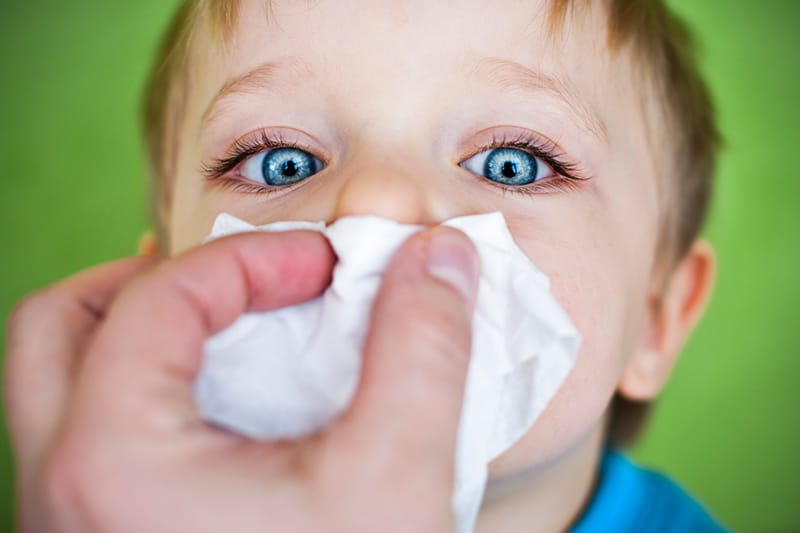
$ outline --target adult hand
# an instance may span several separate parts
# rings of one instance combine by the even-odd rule
[[[326,288],[335,259],[324,238],[313,232],[239,235],[217,241],[170,260],[128,259],[91,269],[26,299],[10,319],[5,382],[6,406],[18,468],[20,522],[22,531],[70,533],[116,532],[323,531],[444,531],[452,528],[451,499],[455,442],[469,353],[470,325],[478,269],[475,251],[463,235],[448,228],[435,228],[411,237],[392,261],[377,299],[366,344],[361,382],[351,409],[327,430],[301,441],[264,443],[248,440],[203,423],[193,401],[192,384],[201,363],[204,341],[248,310],[264,310],[300,303]]]

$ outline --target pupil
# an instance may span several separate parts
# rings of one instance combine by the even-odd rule
[[[283,173],[286,176],[293,176],[297,174],[297,168],[294,162],[290,160],[284,164]]]
[[[517,173],[517,167],[516,163],[510,161],[506,161],[502,167],[502,172],[505,177],[510,178],[515,177]]]

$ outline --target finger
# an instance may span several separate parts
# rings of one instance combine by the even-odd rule
[[[120,288],[132,278],[154,264],[155,259],[136,257],[112,262],[89,269],[30,296],[21,302],[12,313],[8,326],[4,395],[12,441],[23,464],[29,456],[35,456],[50,438],[62,417],[69,395],[72,379],[82,351]]]
[[[91,414],[95,428],[102,422],[109,432],[116,428],[141,432],[142,424],[160,423],[162,428],[184,428],[199,421],[192,395],[192,385],[200,366],[206,339],[230,324],[245,311],[273,309],[303,302],[319,294],[329,283],[335,257],[326,239],[316,232],[286,232],[282,233],[253,233],[220,239],[162,264],[123,291],[113,306],[106,322],[92,343],[81,378],[86,400],[82,405]]]
[[[413,237],[400,249],[386,273],[373,310],[371,328],[366,341],[364,365],[361,383],[351,410],[343,419],[339,430],[360,455],[393,462],[395,468],[413,470],[424,467],[426,462],[435,468],[452,466],[471,343],[471,319],[479,270],[477,253],[469,240],[461,233],[452,229],[439,227]],[[400,461],[400,456],[415,463],[411,469]],[[452,477],[445,467],[443,478],[452,482]]]

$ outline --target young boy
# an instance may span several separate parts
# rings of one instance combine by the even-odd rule
[[[553,292],[584,338],[575,368],[530,432],[491,466],[491,477],[476,531],[717,531],[720,527],[689,497],[664,478],[638,468],[606,449],[611,426],[627,425],[610,403],[652,401],[664,386],[685,340],[702,313],[712,285],[715,260],[709,246],[696,238],[706,210],[717,138],[708,96],[692,61],[686,29],[658,2],[541,0],[518,2],[290,2],[189,0],[183,5],[169,33],[147,92],[146,133],[154,180],[157,238],[145,246],[175,256],[200,244],[218,213],[227,212],[256,225],[279,220],[334,220],[347,215],[378,215],[406,223],[432,225],[455,216],[502,211],[518,245],[550,278]]]

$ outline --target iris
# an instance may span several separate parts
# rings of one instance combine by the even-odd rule
[[[301,149],[287,147],[269,150],[264,155],[261,167],[261,172],[264,182],[271,186],[287,186],[303,180],[319,171],[319,162],[315,157]]]
[[[516,186],[525,185],[536,181],[539,169],[539,164],[534,156],[520,149],[504,147],[491,150],[487,156],[483,168],[483,175],[487,178],[503,185]]]

